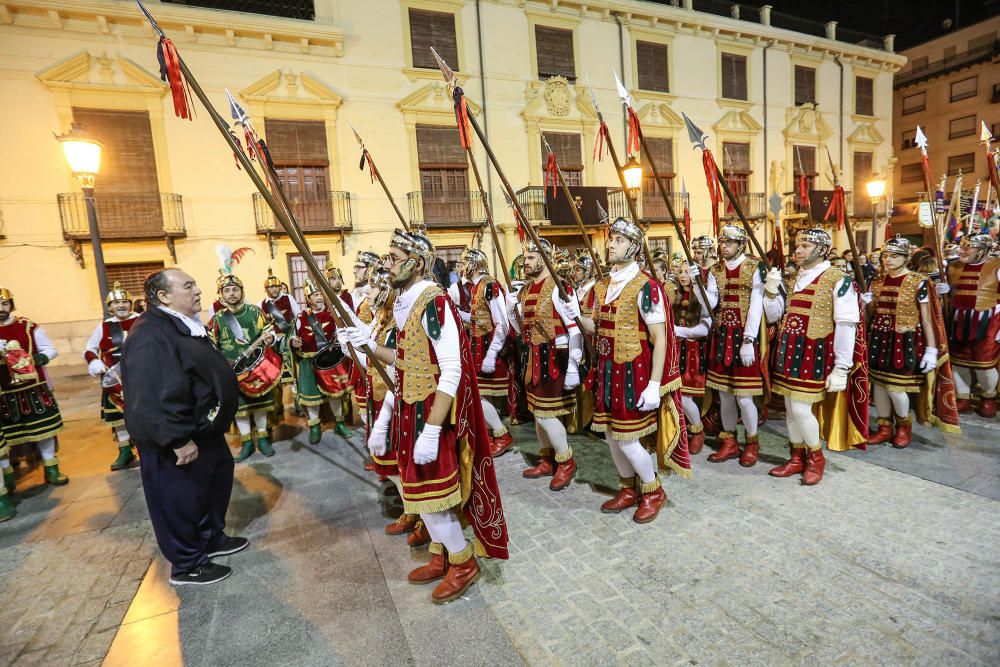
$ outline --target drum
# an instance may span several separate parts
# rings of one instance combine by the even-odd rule
[[[240,391],[247,396],[256,398],[265,394],[273,389],[280,380],[282,368],[282,357],[268,345],[260,345],[240,355],[234,363],[233,368],[237,376]]]
[[[122,383],[120,373],[120,363],[116,363],[106,371],[101,380],[102,387],[107,393],[110,401],[120,410],[124,411],[124,401]]]
[[[313,359],[313,367],[316,378],[317,384],[323,393],[336,396],[345,392],[351,385],[348,359],[339,345],[331,344],[318,352]]]

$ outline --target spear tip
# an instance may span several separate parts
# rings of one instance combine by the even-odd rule
[[[364,150],[364,143],[360,135],[356,129],[350,121],[348,121],[348,125],[349,125],[360,147]]]
[[[686,113],[682,112],[682,115],[689,134],[689,139],[695,146],[704,150],[706,149],[705,140],[707,137],[691,120]]]
[[[247,113],[231,93],[228,88],[225,88],[225,92],[229,103],[232,119],[238,124],[242,125],[249,121],[249,116]]]
[[[622,101],[626,106],[631,107],[632,105],[632,100],[627,90],[622,83],[615,69],[612,66],[612,71],[618,93]]]
[[[928,145],[928,142],[926,136],[919,125],[917,125],[915,135],[915,143],[921,150],[925,152]]]
[[[431,52],[437,63],[446,83],[450,86],[455,86],[455,76],[454,72],[441,57],[433,47],[430,47]]]

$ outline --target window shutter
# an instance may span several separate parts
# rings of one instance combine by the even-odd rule
[[[457,127],[450,126],[417,125],[416,130],[418,160],[420,169],[467,169],[467,157],[461,145]]]
[[[100,174],[96,181],[95,192],[118,195],[157,195],[159,192],[154,149],[148,112],[73,108],[74,121],[82,125],[89,134],[103,144]]]
[[[638,83],[639,89],[662,92],[669,92],[667,49],[666,45],[641,41],[636,41]]]
[[[581,135],[574,133],[554,133],[546,132],[544,135],[556,156],[559,166],[564,170],[582,170],[584,166],[582,156]],[[541,145],[542,162],[543,170],[547,163],[548,155],[543,141]]]
[[[455,22],[455,15],[451,13],[412,9],[408,10],[409,15],[411,50],[413,66],[417,68],[439,69],[429,48],[433,47],[449,66],[456,70],[460,69],[458,55]]]
[[[873,79],[868,77],[862,77],[860,76],[856,78],[856,106],[855,113],[859,115],[865,115],[870,116],[874,115],[873,104]]]
[[[748,99],[747,84],[746,57],[734,54],[723,53],[721,69],[722,83],[722,94],[724,98],[744,100]]]
[[[803,104],[816,102],[815,85],[816,70],[814,68],[802,66],[795,66],[795,105],[799,106]]]
[[[267,118],[265,122],[266,140],[267,147],[276,166],[329,166],[329,156],[327,148],[325,123],[321,121],[299,121],[279,120]]]
[[[817,174],[816,167],[816,148],[811,146],[794,146],[792,155],[793,167],[793,173],[796,178],[802,175],[813,176]]]
[[[746,174],[751,172],[750,165],[750,147],[749,143],[731,143],[727,142],[723,144],[723,169],[724,173]]]
[[[948,175],[954,175],[961,171],[966,174],[972,174],[975,170],[975,153],[961,154],[963,155],[952,156],[948,158]]]
[[[537,67],[539,79],[544,80],[554,76],[563,76],[572,82],[576,80],[573,43],[573,31],[536,25],[535,30],[535,43],[537,58]]]
[[[120,282],[123,288],[135,299],[145,299],[144,284],[146,277],[152,273],[163,269],[165,264],[161,261],[153,262],[110,264],[106,265],[107,281],[109,286],[113,286],[115,282]]]
[[[644,167],[644,177],[652,178],[652,171],[648,165],[647,157],[651,157],[655,163],[658,173],[662,178],[674,175],[673,160],[672,139],[668,138],[663,138],[645,137],[645,141],[646,145],[649,150],[650,155],[642,154],[642,163]]]

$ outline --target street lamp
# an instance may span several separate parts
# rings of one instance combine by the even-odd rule
[[[61,145],[73,175],[79,180],[83,191],[87,213],[89,229],[92,244],[100,294],[99,299],[102,304],[108,290],[107,277],[99,231],[94,195],[95,180],[100,168],[102,144],[87,135],[79,125],[73,124],[69,132],[55,137]]]
[[[642,166],[633,154],[622,167],[622,171],[628,191],[625,193],[637,206],[638,202],[638,196],[642,186],[643,170]]]
[[[866,184],[867,191],[872,203],[872,220],[871,243],[870,249],[873,250],[877,245],[876,237],[877,231],[877,208],[879,200],[883,197],[885,191],[886,181],[879,179],[874,179]]]

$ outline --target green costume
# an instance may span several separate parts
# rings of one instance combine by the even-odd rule
[[[209,334],[224,356],[232,364],[256,340],[267,325],[267,320],[262,310],[255,305],[244,303],[234,312],[224,308],[214,315],[208,327]],[[248,396],[241,391],[237,416],[247,416],[254,410],[269,410],[273,403],[273,395],[269,392],[257,397]]]

